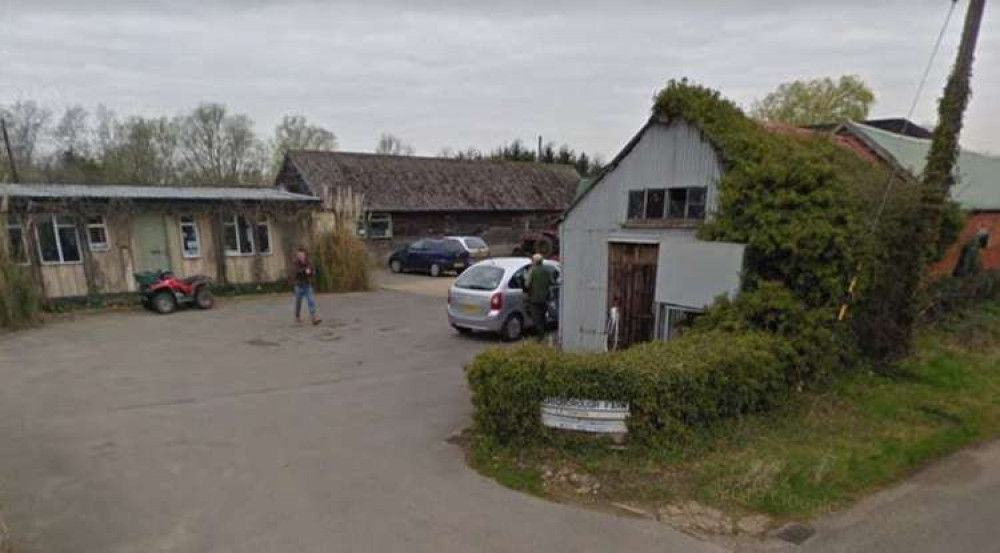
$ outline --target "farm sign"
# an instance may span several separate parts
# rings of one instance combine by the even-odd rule
[[[597,400],[566,399],[551,398],[541,402],[541,417],[543,426],[551,428],[601,434],[627,434],[626,420],[629,415],[629,403]]]

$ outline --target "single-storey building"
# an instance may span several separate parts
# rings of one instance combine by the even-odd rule
[[[935,274],[951,274],[954,270],[965,245],[975,239],[981,248],[980,259],[984,269],[1000,270],[1000,158],[963,149],[958,158],[952,197],[968,215],[964,228],[955,244],[949,249],[943,259],[932,268]],[[931,143],[929,132],[912,123],[897,126],[892,130],[866,124],[848,121],[836,127],[833,132],[849,139],[865,148],[881,161],[916,178],[922,175]]]
[[[684,321],[713,302],[720,295],[737,293],[741,284],[744,245],[697,240],[696,229],[716,212],[722,164],[718,153],[698,128],[682,120],[669,121],[653,116],[588,188],[577,198],[565,214],[560,225],[561,257],[563,263],[559,329],[561,346],[567,350],[597,350],[621,348],[655,338],[668,339]]]
[[[318,199],[273,188],[221,187],[27,184],[0,184],[0,222],[5,230],[7,255],[15,261],[34,267],[45,296],[50,299],[112,294],[136,291],[134,273],[149,270],[170,270],[179,276],[206,275],[223,284],[271,283],[286,278],[288,260],[295,246],[307,239],[310,212],[318,207]]]
[[[514,244],[525,231],[554,229],[561,214],[572,202],[580,179],[574,167],[566,165],[488,160],[469,160],[340,152],[292,150],[287,153],[276,181],[278,188],[294,193],[320,196],[328,209],[338,191],[348,190],[363,197],[364,218],[358,230],[376,249],[385,250],[418,237],[432,235],[472,235],[482,237],[494,247]]]

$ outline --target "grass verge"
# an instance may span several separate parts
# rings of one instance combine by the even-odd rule
[[[625,503],[655,512],[660,507],[694,501],[733,513],[764,513],[776,519],[807,519],[844,506],[877,489],[900,480],[926,464],[966,446],[1000,435],[1000,302],[991,302],[958,314],[920,335],[916,353],[890,375],[861,370],[845,375],[823,393],[802,393],[781,409],[763,415],[744,417],[700,432],[684,444],[653,449],[631,446],[624,448],[578,436],[561,437],[542,446],[523,448],[500,447],[472,432],[466,439],[470,465],[506,486],[553,499],[602,505]]]

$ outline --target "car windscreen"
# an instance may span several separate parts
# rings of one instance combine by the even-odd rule
[[[485,265],[482,265],[473,267],[461,274],[453,285],[457,288],[475,290],[494,290],[499,286],[504,274],[504,270],[498,267]]]
[[[454,254],[460,253],[464,251],[461,243],[457,240],[452,239],[444,240],[444,249],[447,253]]]
[[[482,239],[475,237],[467,237],[469,238],[464,238],[464,242],[469,249],[487,249],[488,247],[486,243]]]

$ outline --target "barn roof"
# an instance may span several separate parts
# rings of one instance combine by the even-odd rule
[[[374,211],[404,212],[409,211],[563,211],[572,201],[580,178],[575,168],[567,165],[485,160],[467,160],[358,153],[296,150],[288,152],[285,162],[287,169],[290,163],[312,193],[321,196],[338,187],[347,186],[364,195],[366,209]]]
[[[7,196],[15,198],[42,199],[96,199],[171,200],[229,201],[249,201],[316,202],[319,198],[292,193],[275,188],[253,187],[173,186],[145,185],[92,185],[70,184],[0,184],[0,197]]]
[[[963,149],[959,154],[957,166],[956,183],[952,190],[952,196],[963,208],[971,210],[1000,210],[1000,158]],[[931,141],[901,135],[859,123],[847,122],[841,127],[862,140],[879,155],[891,163],[895,163],[917,177],[922,175],[930,147]]]

